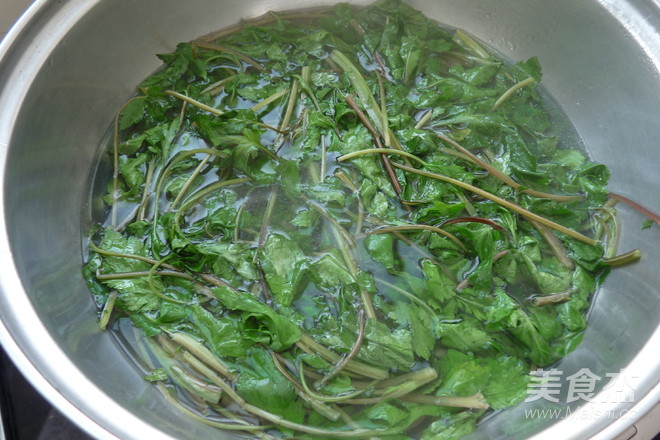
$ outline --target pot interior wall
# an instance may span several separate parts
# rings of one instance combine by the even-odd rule
[[[132,87],[160,65],[154,54],[172,50],[176,44],[236,22],[239,17],[254,17],[272,9],[288,9],[324,3],[265,0],[245,2],[200,0],[166,0],[118,1],[92,0],[44,4],[7,55],[7,60],[26,66],[28,91],[17,106],[5,169],[3,207],[15,265],[32,308],[19,310],[9,297],[23,292],[4,292],[6,325],[25,354],[64,397],[114,435],[129,438],[154,438],[153,425],[175,437],[192,439],[211,437],[213,429],[180,415],[147,383],[112,337],[97,330],[95,309],[80,273],[86,220],[88,183],[102,137],[118,109],[132,93]],[[653,190],[659,183],[660,148],[656,148],[660,127],[654,120],[660,113],[660,85],[656,54],[640,43],[636,30],[614,17],[607,2],[560,0],[554,2],[515,0],[505,2],[446,0],[410,2],[442,23],[467,30],[513,61],[537,55],[544,68],[544,86],[576,127],[593,158],[608,165],[612,172],[612,190],[638,199],[660,212],[660,199]],[[623,208],[624,237],[621,246],[623,251],[638,247],[647,254],[640,264],[616,270],[599,293],[583,344],[557,367],[570,374],[584,367],[601,376],[627,366],[645,346],[659,325],[660,304],[658,300],[660,245],[659,227],[641,231],[642,217]],[[522,406],[491,417],[473,437],[478,438],[523,438],[540,431],[555,420],[525,420]],[[34,341],[18,314],[35,314],[52,339]],[[49,362],[49,353],[63,352],[79,371],[70,374]],[[656,362],[639,384],[638,398],[656,385],[659,370]],[[605,427],[611,420],[596,420],[587,427],[582,424],[573,435],[583,439]],[[107,408],[95,407],[92,397],[98,393],[113,400]],[[81,373],[92,385],[83,391],[71,380]],[[634,17],[643,13],[630,6]],[[9,70],[4,64],[0,78]]]

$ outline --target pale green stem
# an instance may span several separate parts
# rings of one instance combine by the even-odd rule
[[[520,184],[507,175],[503,173],[491,165],[482,160],[455,141],[439,133],[434,133],[438,138],[449,144],[461,153],[465,159],[476,164],[485,170],[491,175],[516,190],[536,197],[549,199],[560,202],[570,202],[584,199],[583,195],[557,195],[525,188]]]
[[[298,80],[294,79],[291,87],[290,94],[286,110],[279,129],[282,133],[285,131],[289,124],[298,99]]]
[[[223,390],[213,384],[203,381],[198,377],[193,376],[189,371],[184,370],[178,362],[178,358],[173,356],[171,351],[168,348],[159,346],[153,339],[146,339],[153,354],[161,365],[171,380],[182,388],[206,402],[213,402],[217,403],[221,398]]]
[[[306,381],[304,368],[301,360],[298,368],[300,372],[300,381],[301,385],[306,393],[311,397],[320,401],[327,402],[331,402],[335,403],[340,402],[354,398],[362,394],[368,390],[367,388],[348,393],[343,395],[337,396],[329,396],[320,394],[313,391],[308,385]]]
[[[405,171],[411,172],[449,183],[469,191],[494,202],[519,214],[528,219],[534,220],[544,225],[556,230],[591,246],[597,246],[599,242],[578,232],[565,227],[554,222],[529,211],[514,203],[501,198],[464,182],[449,177],[434,173],[426,172],[402,165],[394,164],[397,167]]]
[[[427,163],[415,155],[402,150],[395,149],[389,148],[371,148],[357,151],[343,155],[337,158],[337,161],[341,162],[358,157],[364,155],[376,153],[385,154],[383,153],[393,154],[406,157],[414,160],[423,165],[427,165]]]
[[[470,36],[464,32],[460,30],[456,30],[454,35],[454,39],[459,42],[470,51],[475,55],[480,58],[486,60],[491,58],[488,52],[475,40]]]
[[[270,224],[273,213],[276,205],[277,197],[277,193],[275,187],[271,191],[262,223],[258,242],[258,246],[260,249],[264,245]]]
[[[290,381],[296,390],[298,395],[315,410],[325,417],[333,421],[337,421],[341,415],[335,408],[327,405],[306,392],[304,386],[295,379],[284,366],[278,357],[274,352],[270,352],[273,362],[282,375]]]
[[[231,380],[235,380],[238,376],[229,370],[229,367],[216,356],[204,345],[190,335],[180,332],[167,332],[172,341],[180,345],[216,371]]]
[[[149,188],[150,190],[155,168],[155,163],[153,160],[149,165],[147,172],[146,179],[144,185],[144,189],[137,214],[137,220],[140,221],[144,220],[145,216],[146,209],[149,199]]]
[[[381,395],[380,396],[371,398],[362,398],[352,399],[345,402],[346,403],[363,405],[376,404],[388,400],[396,399],[406,395],[426,384],[434,380],[438,377],[437,371],[435,369],[428,367],[410,374],[409,379],[404,382],[383,389],[376,390],[376,393]]]
[[[549,305],[562,303],[568,301],[573,291],[567,291],[549,295],[541,296],[534,297],[531,301],[531,305],[538,307]]]
[[[401,398],[405,401],[430,405],[464,408],[475,409],[487,409],[490,408],[481,392],[471,396],[437,396],[411,393]]]
[[[224,84],[236,78],[236,74],[228,77],[211,84],[199,93],[202,93],[200,94],[208,93],[212,95],[212,96],[216,95],[221,91],[224,86]]]
[[[381,134],[385,135],[385,128],[383,125],[384,118],[381,110],[362,75],[355,65],[342,53],[337,50],[333,50],[329,56],[335,63],[341,67],[348,76],[367,113]]]
[[[436,312],[428,306],[428,304],[413,294],[399,287],[380,278],[375,278],[376,282],[383,284],[389,288],[399,293],[422,307],[429,312],[430,316],[436,316]]]
[[[467,183],[439,174],[417,169],[396,163],[392,163],[393,166],[406,171],[445,182],[469,191],[494,202],[519,214],[528,219],[534,220],[549,227],[565,234],[586,244],[596,246],[599,242],[578,232],[565,227],[554,222],[529,211],[514,203],[501,198],[481,189]],[[357,153],[382,153],[384,149],[371,149],[369,150],[363,150]],[[336,159],[342,162],[349,154]],[[351,153],[352,157],[357,155],[355,153]]]
[[[383,136],[385,147],[389,148],[391,145],[391,141],[389,125],[389,121],[387,111],[387,106],[385,90],[383,81],[381,75],[377,74],[378,83],[379,87],[380,99],[380,108],[382,120]]]
[[[247,200],[250,200],[250,195],[256,188],[251,188],[248,192],[240,206],[237,212],[235,220],[235,225],[233,237],[234,238],[234,242],[238,242],[240,234],[241,226],[240,228],[242,215]]]
[[[215,108],[211,107],[196,100],[180,93],[172,90],[167,90],[163,93],[166,95],[172,96],[183,101],[188,103],[203,110],[207,111],[218,116],[220,116],[225,113]]]
[[[193,172],[189,177],[182,188],[177,195],[175,199],[170,206],[170,210],[174,210],[183,197],[185,195],[197,176],[199,175],[210,159],[213,155],[209,155],[201,161]]]
[[[564,268],[571,270],[575,269],[575,263],[569,257],[566,249],[553,231],[545,225],[542,225],[535,221],[530,220],[530,222],[544,238],[550,247],[552,251]]]
[[[121,114],[130,103],[138,99],[144,99],[144,96],[139,96],[130,99],[120,108],[115,117],[113,131],[113,187],[111,213],[111,225],[114,229],[117,219],[117,211],[116,207],[118,200],[119,165],[119,120]]]
[[[420,129],[424,127],[429,121],[433,115],[433,111],[431,109],[424,113],[424,114],[416,124],[414,128],[416,129]]]
[[[340,373],[357,354],[360,350],[365,336],[365,311],[361,308],[358,313],[359,317],[358,322],[358,332],[355,343],[349,353],[341,358],[341,359],[321,380],[317,381],[315,385],[319,387],[326,383],[331,379]],[[362,294],[368,295],[367,291]],[[371,302],[370,297],[368,302]]]
[[[267,426],[251,425],[246,422],[237,420],[237,424],[219,422],[206,418],[182,405],[178,400],[171,395],[169,390],[161,383],[157,383],[156,386],[169,403],[185,414],[205,424],[224,430],[256,431],[262,431],[271,427]]]
[[[325,138],[323,135],[321,138],[321,163],[320,180],[322,184],[325,180],[326,175],[327,171],[327,155]]]
[[[417,224],[413,225],[405,225],[387,226],[367,232],[367,234],[381,234],[393,232],[414,231],[425,230],[437,233],[449,239],[460,248],[463,252],[468,253],[469,251],[461,241],[454,235],[440,228],[434,226],[422,224]]]
[[[242,53],[233,49],[218,44],[202,42],[203,41],[193,41],[194,46],[203,48],[205,49],[228,53],[234,55],[243,61],[251,65],[257,69],[265,73],[269,72],[266,69],[253,59]]]
[[[491,109],[491,111],[494,111],[503,103],[509,98],[518,90],[535,82],[534,78],[531,77],[517,83],[507,90],[494,104]]]
[[[267,107],[270,104],[276,101],[288,93],[290,91],[287,89],[283,89],[273,94],[267,98],[258,103],[251,108],[252,111],[257,112],[263,108]]]
[[[394,434],[400,432],[395,429],[372,430],[368,429],[357,429],[346,431],[337,431],[309,426],[289,421],[279,416],[247,403],[234,389],[211,370],[195,358],[190,356],[196,370],[205,376],[213,383],[223,390],[228,397],[239,405],[245,411],[270,422],[295,431],[302,432],[323,437],[352,438],[356,438],[378,436]]]
[[[352,360],[346,367],[346,369],[352,372],[372,379],[381,380],[387,379],[389,375],[387,370],[383,369],[363,363],[357,360]],[[303,333],[297,345],[301,345],[310,349],[318,354],[326,360],[330,362],[335,363],[340,360],[340,356],[317,342],[307,334]]]
[[[103,308],[100,319],[98,324],[100,329],[105,330],[112,314],[114,308],[115,302],[118,296],[118,291],[112,291],[109,295]]]
[[[135,278],[148,277],[150,273],[154,276],[170,276],[182,278],[192,281],[196,281],[194,277],[184,272],[179,272],[171,270],[160,270],[152,272],[150,271],[143,271],[123,272],[107,274],[103,274],[97,273],[96,278],[101,281],[123,279],[130,279]]]
[[[172,159],[160,174],[156,182],[155,196],[156,204],[154,210],[154,217],[153,224],[157,223],[158,217],[158,202],[160,199],[161,190],[165,180],[169,175],[172,169],[179,163],[189,157],[198,154],[204,154],[213,155],[222,158],[226,158],[228,154],[217,150],[206,148],[187,150],[180,153]]]
[[[185,212],[202,199],[206,197],[210,194],[224,187],[247,182],[252,179],[246,177],[244,178],[239,178],[222,181],[211,184],[203,188],[188,198],[183,204],[179,210],[177,210],[174,219],[174,223],[177,224],[180,218]]]
[[[625,253],[611,258],[607,258],[603,260],[604,263],[612,267],[618,267],[636,262],[640,260],[642,256],[640,249],[636,249]]]

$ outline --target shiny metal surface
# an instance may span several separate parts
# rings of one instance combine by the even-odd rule
[[[3,423],[2,417],[0,417],[0,440],[5,440],[5,431]],[[1,403],[0,404],[0,415],[3,414],[3,411]]]
[[[328,1],[257,0],[246,2],[211,0],[71,0],[66,2],[38,0],[0,46],[0,340],[14,361],[48,399],[94,436],[102,439],[219,438],[215,430],[188,419],[166,404],[153,388],[146,384],[110,336],[97,330],[93,304],[79,273],[82,260],[81,230],[88,180],[100,141],[117,108],[130,96],[133,86],[160,65],[154,54],[174,49],[175,44],[272,9],[287,9],[332,3]],[[554,0],[508,0],[502,3],[489,0],[414,0],[410,3],[442,23],[465,29],[514,61],[537,54],[544,68],[544,85],[573,123],[594,159],[611,167],[611,189],[641,201],[660,212],[659,186],[660,140],[660,10],[656,0]],[[613,393],[602,392],[596,402],[581,404],[576,418],[528,418],[524,413],[535,405],[520,405],[489,417],[471,439],[554,439],[614,438],[660,400],[660,360],[656,352],[660,342],[660,227],[641,230],[642,217],[622,208],[623,235],[621,249],[643,248],[646,256],[640,263],[614,271],[598,295],[582,345],[558,366],[567,376],[585,368],[601,376],[625,369],[621,380],[634,379],[634,403],[625,402]]]

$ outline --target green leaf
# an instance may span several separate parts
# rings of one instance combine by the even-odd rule
[[[531,361],[541,366],[544,366],[556,360],[556,356],[552,353],[548,342],[542,335],[539,330],[538,325],[528,314],[519,309],[514,311],[510,314],[506,329],[528,350],[527,354]]]
[[[279,234],[270,234],[260,254],[259,260],[261,264],[265,278],[272,293],[273,297],[279,304],[289,306],[293,300],[297,292],[299,284],[303,277],[303,272],[308,268],[308,261],[298,244]]]
[[[365,343],[358,355],[359,358],[375,365],[386,365],[405,370],[409,370],[412,366],[414,361],[414,357],[412,345],[412,336],[411,332],[404,329],[391,329],[385,324],[374,319],[368,319],[366,324],[365,333]]]
[[[536,283],[542,293],[546,294],[559,293],[565,291],[570,287],[571,283],[570,271],[564,267],[555,259],[545,258],[540,265],[536,265],[529,257],[522,256],[522,261],[531,277]]]
[[[120,115],[119,122],[119,130],[124,130],[141,121],[144,117],[145,110],[147,106],[147,101],[143,98],[135,98],[130,101],[124,108]]]
[[[124,193],[124,197],[130,200],[136,200],[141,195],[145,179],[146,165],[151,158],[149,154],[141,154],[133,158],[122,157],[120,160],[120,171],[122,178],[128,187]]]
[[[421,440],[460,440],[476,429],[477,419],[480,414],[477,412],[475,413],[464,412],[460,413],[448,414],[441,418],[435,421],[422,433]]]
[[[394,236],[390,234],[373,234],[367,236],[364,240],[364,246],[371,257],[377,262],[383,265],[387,270],[395,270],[394,243]]]
[[[482,86],[494,80],[501,67],[501,63],[495,63],[491,62],[482,64],[466,69],[462,66],[458,64],[454,65],[450,68],[450,73],[470,84],[477,87]]]
[[[435,298],[440,304],[454,297],[455,295],[454,289],[457,285],[444,273],[443,273],[437,265],[428,260],[423,260],[422,263],[423,274],[426,281],[426,288],[431,298]]]
[[[509,356],[478,357],[474,355],[454,350],[449,350],[439,363],[440,372],[442,379],[440,388],[434,394],[441,396],[470,396],[479,392],[483,393],[489,405],[496,409],[506,408],[526,398],[528,379],[528,366],[519,359]]]
[[[297,324],[286,318],[278,314],[265,304],[259,301],[249,293],[245,292],[240,292],[225,286],[215,287],[211,289],[222,305],[231,310],[241,311],[242,318],[245,323],[251,319],[256,320],[257,325],[254,331],[259,335],[263,336],[268,342],[267,343],[273,350],[278,351],[285,350],[300,339],[301,331]]]
[[[405,310],[409,321],[412,333],[412,344],[415,354],[423,359],[429,360],[437,343],[434,331],[434,317],[426,309],[409,304],[409,305],[400,304],[399,307]]]
[[[510,70],[511,74],[515,77],[517,81],[522,81],[529,77],[534,78],[536,82],[541,82],[542,72],[541,66],[537,57],[532,57],[524,61],[516,63]]]
[[[328,253],[309,265],[311,270],[310,274],[317,284],[322,287],[327,288],[349,284],[354,284],[356,280],[347,268],[336,251]]]
[[[249,356],[245,357],[242,363],[241,373],[236,382],[236,392],[249,403],[295,423],[303,423],[304,411],[301,403],[297,398],[296,392],[291,382],[279,372],[267,350],[254,348],[250,350]]]
[[[436,331],[440,338],[442,344],[447,347],[468,351],[475,351],[484,350],[491,346],[493,341],[491,335],[482,329],[478,328],[479,324],[472,319],[466,319],[457,323],[439,323],[436,327]]]
[[[345,133],[342,139],[333,138],[330,149],[341,154],[346,154],[371,148],[373,147],[373,142],[369,131],[362,125],[356,125]],[[351,160],[351,165],[358,169],[364,178],[371,180],[382,191],[390,197],[396,197],[390,181],[385,176],[376,156],[372,155],[361,156]]]
[[[212,313],[200,306],[196,305],[189,308],[191,323],[196,329],[204,340],[209,348],[219,357],[238,357],[246,354],[246,342],[242,334],[242,329],[240,325],[237,321],[227,317],[215,316]]]

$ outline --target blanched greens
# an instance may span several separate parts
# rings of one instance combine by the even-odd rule
[[[275,15],[178,46],[174,53],[159,55],[165,66],[140,84],[137,95],[120,110],[114,127],[113,174],[107,189],[108,220],[94,233],[84,274],[100,307],[102,328],[127,317],[144,335],[156,363],[146,379],[156,382],[181,410],[217,426],[263,437],[329,438],[342,437],[450,439],[469,433],[485,410],[509,407],[525,398],[529,370],[555,362],[579,345],[591,296],[608,271],[602,243],[610,234],[606,169],[561,140],[539,94],[541,69],[536,58],[510,65],[497,59],[464,32],[446,30],[399,1],[383,0],[363,10],[342,4],[331,10]]]

